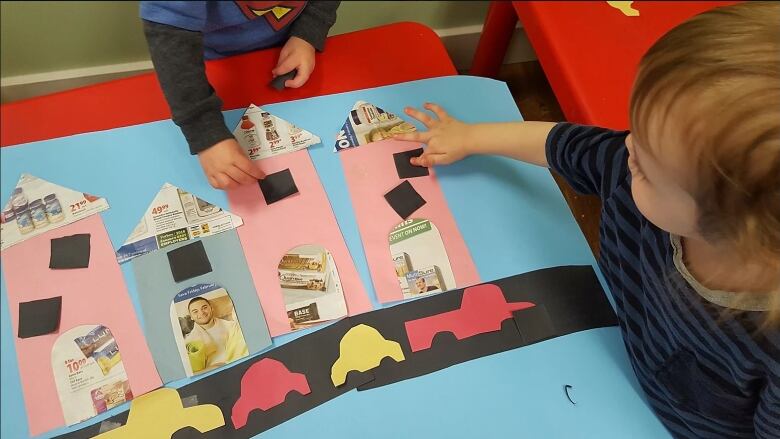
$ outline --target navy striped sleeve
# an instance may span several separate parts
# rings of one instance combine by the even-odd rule
[[[759,402],[754,417],[754,427],[757,438],[780,438],[780,371],[776,371],[776,375],[772,375],[773,379],[769,380],[761,392]],[[776,367],[779,362],[774,362]],[[780,359],[775,360],[780,361]]]
[[[607,199],[615,188],[622,183],[629,173],[627,163],[628,153],[624,143],[629,131],[614,131],[604,128],[566,123],[559,123],[551,130],[546,143],[546,156],[550,168],[565,178],[578,193],[599,195],[603,199]]]

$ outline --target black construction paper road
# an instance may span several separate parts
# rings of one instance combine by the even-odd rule
[[[88,268],[90,257],[90,234],[77,234],[74,235],[51,239],[51,248],[49,269],[65,269]]]
[[[504,319],[501,331],[480,334],[459,341],[449,332],[436,334],[431,348],[412,353],[403,322],[421,318],[460,308],[464,289],[450,291],[422,300],[405,303],[379,311],[350,317],[354,324],[363,323],[373,326],[388,338],[399,342],[407,360],[401,363],[383,362],[381,367],[373,370],[374,380],[357,389],[364,390],[427,374],[456,364],[516,348],[554,337],[593,328],[618,325],[616,316],[592,268],[588,266],[567,266],[540,270],[485,283],[500,286],[507,302],[532,302],[537,306],[514,312],[514,319]]]
[[[402,219],[406,219],[418,209],[427,203],[412,186],[409,181],[405,181],[384,195],[385,198],[390,205]]]
[[[290,79],[293,79],[297,73],[297,69],[293,69],[293,70],[285,74],[277,76],[269,83],[272,87],[278,91],[284,90],[285,86],[285,82]]]
[[[19,303],[18,338],[26,338],[49,334],[57,331],[59,327],[61,315],[62,297],[59,296],[51,298]]]
[[[414,157],[418,157],[423,154],[423,148],[419,148],[412,150],[406,151],[393,154],[394,161],[398,176],[401,179],[411,178],[430,175],[427,167],[417,166],[411,164],[410,159]]]
[[[520,347],[545,339],[588,329],[616,325],[617,320],[591,266],[566,266],[545,269],[485,283],[499,285],[508,302],[531,301],[537,306],[516,312],[513,319],[504,320],[501,331],[480,334],[457,342],[451,333],[437,334],[431,348],[413,353],[406,336],[404,322],[460,308],[463,290],[456,290],[347,318],[274,349],[180,388],[179,393],[182,398],[197,396],[198,404],[215,404],[222,409],[226,422],[225,426],[198,436],[190,429],[182,429],[172,439],[182,439],[194,437],[239,439],[252,437],[353,389],[364,390],[427,374],[462,362]],[[239,430],[234,430],[231,418],[232,408],[240,395],[241,377],[251,365],[265,357],[273,358],[285,364],[290,371],[305,374],[312,391],[307,396],[291,392],[285,402],[266,411],[255,410],[249,416],[247,424]],[[363,373],[351,371],[345,385],[335,388],[330,378],[331,368],[339,355],[339,342],[349,329],[360,323],[375,327],[385,339],[400,343],[406,360],[398,363],[386,357],[377,368]],[[65,438],[90,438],[99,432],[100,423],[60,437]],[[127,411],[107,419],[112,422],[125,423]]]
[[[267,204],[272,204],[294,194],[298,193],[298,189],[295,183],[289,168],[281,171],[268,175],[263,179],[258,182]]]
[[[167,254],[173,279],[177,283],[211,272],[212,268],[204,247],[202,241],[197,241],[193,243],[168,252]]]

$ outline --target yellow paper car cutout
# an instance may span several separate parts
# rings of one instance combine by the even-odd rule
[[[223,415],[219,407],[211,404],[200,405],[187,408],[183,408],[178,392],[171,388],[162,388],[133,399],[127,421],[125,425],[98,435],[93,438],[106,439],[168,439],[178,430],[190,426],[202,433],[221,427],[225,424]]]
[[[629,16],[640,16],[640,11],[632,7],[633,1],[607,1],[608,5],[621,11],[624,15]]]
[[[391,340],[387,340],[373,327],[364,324],[360,324],[351,328],[343,337],[340,342],[340,353],[339,357],[332,367],[331,378],[334,385],[338,387],[346,382],[348,372],[353,370],[363,372],[379,366],[382,359],[388,356],[397,362],[404,361],[405,357],[399,343]]]

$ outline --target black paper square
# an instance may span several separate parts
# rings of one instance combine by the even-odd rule
[[[59,238],[51,239],[51,248],[49,269],[65,269],[88,268],[90,257],[90,234],[77,234]]]
[[[204,247],[201,241],[197,241],[193,243],[168,252],[167,254],[173,278],[177,283],[211,272],[212,268]]]
[[[531,344],[551,338],[556,337],[558,334],[552,321],[544,305],[539,304],[533,307],[514,312],[513,317],[516,325],[523,339],[526,344]]]
[[[18,338],[28,338],[52,333],[57,331],[59,327],[61,314],[62,297],[59,296],[50,298],[19,303]]]
[[[410,159],[414,157],[418,157],[423,154],[423,148],[419,148],[412,150],[406,151],[393,154],[396,169],[400,179],[411,178],[429,175],[429,170],[427,167],[411,165]]]
[[[412,186],[409,181],[405,181],[384,195],[385,198],[390,205],[399,215],[402,219],[406,219],[413,213],[427,203]]]
[[[263,194],[267,204],[272,204],[294,194],[298,193],[298,189],[289,169],[288,169],[267,175],[264,179],[259,180],[259,185]]]
[[[297,73],[297,69],[293,69],[293,70],[287,73],[278,76],[273,79],[270,83],[271,86],[278,91],[284,90],[286,81],[295,77]]]

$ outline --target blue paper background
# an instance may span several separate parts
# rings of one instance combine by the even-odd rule
[[[353,391],[261,434],[263,438],[284,438],[293,436],[398,438],[403,437],[455,438],[476,437],[658,438],[669,436],[645,401],[628,361],[618,328],[602,328],[574,334],[454,366],[432,374],[364,392]],[[574,264],[596,264],[584,239],[548,170],[498,157],[470,157],[454,165],[437,168],[438,180],[484,282],[544,267]],[[102,215],[115,249],[122,244],[164,182],[169,182],[229,210],[225,194],[210,187],[177,127],[170,120],[0,149],[0,193],[6,201],[23,171],[54,183],[107,198],[112,207]],[[459,76],[439,78],[265,106],[272,113],[322,137],[324,143],[309,149],[359,273],[377,307],[341,164],[333,149],[335,136],[355,101],[364,100],[400,115],[405,104],[419,107],[426,101],[439,103],[454,116],[468,122],[521,121],[521,116],[505,84],[489,79]],[[2,369],[2,438],[28,438],[4,280],[2,284]],[[136,287],[129,264],[123,264],[123,272],[137,310]],[[225,120],[232,129],[243,111],[225,112]],[[565,384],[574,386],[570,393],[577,406],[570,404],[562,389]],[[284,343],[303,334],[299,333],[277,338],[275,344]],[[122,111],[120,101],[105,111]],[[43,438],[81,427],[56,430]],[[169,384],[177,388],[191,380],[182,380]],[[95,419],[101,420],[117,412],[118,408]]]

